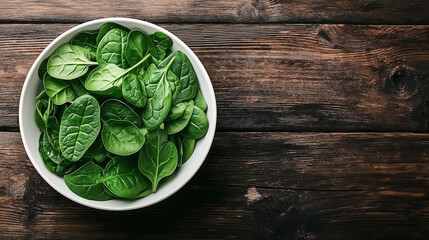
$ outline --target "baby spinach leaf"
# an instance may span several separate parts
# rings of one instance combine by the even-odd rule
[[[43,139],[44,133],[41,133],[39,140],[39,152],[44,163],[48,170],[57,175],[61,176],[73,170],[74,168],[73,164],[70,162],[64,159],[60,164],[58,164],[52,161],[47,155],[44,148],[43,147]]]
[[[41,100],[40,100],[36,103],[35,120],[36,124],[40,130],[44,131],[46,130],[46,127],[44,119],[44,115],[47,110],[48,101],[44,99]]]
[[[44,85],[46,93],[52,100],[54,104],[58,105],[62,105],[68,102],[72,102],[76,97],[76,94],[71,84],[69,83],[72,81],[66,81],[58,79],[52,77],[48,74],[45,74],[44,79]]]
[[[55,163],[58,164],[60,164],[64,159],[63,155],[62,155],[60,150],[55,149],[49,141],[48,133],[44,132],[43,141],[44,142],[42,142],[45,153],[48,157],[50,159]]]
[[[170,110],[171,104],[171,91],[167,81],[164,77],[159,83],[157,88],[152,98],[150,98],[146,107],[143,111],[142,115],[142,119],[144,124],[149,131],[153,130],[157,128],[162,124]]]
[[[174,61],[174,58],[171,58],[169,64],[168,64],[162,68],[157,69],[155,65],[151,64],[146,71],[143,77],[143,82],[145,86],[147,92],[148,98],[152,98],[158,86],[158,84],[163,80],[161,79],[166,79],[167,72],[169,68]],[[171,90],[175,90],[175,88]],[[171,75],[170,78],[172,77]]]
[[[166,129],[158,129],[148,133],[146,136],[147,143],[144,146],[140,152],[138,162],[138,166],[141,173],[150,180],[152,184],[152,189],[155,193],[160,180],[172,174],[175,170],[177,166],[178,156],[177,150],[175,146],[171,141],[167,141],[167,133]]]
[[[49,57],[43,60],[39,66],[38,71],[38,75],[40,80],[43,80],[44,76],[47,72],[47,65],[49,58]]]
[[[79,97],[81,96],[89,93],[87,89],[84,86],[81,79],[79,78],[77,79],[71,80],[70,83],[77,97]],[[84,75],[83,77],[85,77]]]
[[[150,35],[150,39],[151,39],[155,47],[158,54],[158,59],[160,59],[160,60],[164,59],[168,50],[172,47],[173,43],[172,39],[167,35],[161,32],[155,32],[154,34]]]
[[[49,97],[47,95],[45,90],[44,90],[35,98],[38,100],[44,100],[42,99],[47,100]]]
[[[128,121],[110,119],[112,120],[106,121],[103,120],[103,124],[102,137],[103,143],[106,149],[111,152],[118,155],[125,156],[135,153],[141,149],[143,145],[145,140],[143,135],[140,131],[135,125]]]
[[[172,121],[181,117],[182,117],[185,112],[187,106],[187,102],[179,102],[181,103],[177,103],[171,106],[171,108],[165,120],[165,122],[167,122]]]
[[[128,33],[123,30],[118,28],[114,28],[107,32],[105,36],[101,39],[98,45],[97,50],[96,57],[97,55],[97,60],[100,65],[104,63],[109,63],[114,64],[120,67],[125,68],[127,67],[127,63],[125,57],[125,50],[127,43]]]
[[[108,157],[108,152],[105,148],[102,141],[101,135],[100,134],[88,150],[85,152],[84,157],[86,157],[94,159],[97,163],[101,163],[105,161]]]
[[[129,33],[128,39],[128,43],[125,50],[125,56],[127,60],[130,65],[133,65],[137,63],[142,59],[149,54],[155,58],[158,58],[158,54],[155,47],[152,42],[150,38],[144,33],[138,30],[134,30]]]
[[[189,101],[188,101],[186,105],[187,105],[184,113],[183,116],[179,117],[179,118],[174,120],[167,123],[166,124],[166,129],[168,130],[168,134],[171,135],[179,132],[183,130],[188,124],[190,120],[193,113],[194,102],[191,100]]]
[[[125,120],[130,122],[140,128],[143,127],[142,123],[139,116],[138,116],[136,112],[122,101],[115,99],[109,99],[104,102],[101,107],[101,118],[105,121],[112,120],[110,119],[119,120]]]
[[[49,143],[51,144],[54,149],[59,150],[60,150],[59,143],[59,123],[56,117],[54,116],[50,116],[47,121],[46,124],[46,131]]]
[[[96,39],[98,34],[98,32],[80,32],[73,37],[71,41],[71,44],[83,47],[88,46],[95,48],[97,47],[97,43]]]
[[[178,151],[178,167],[181,167],[182,165],[184,151],[182,143],[182,139],[181,139],[180,135],[176,134],[175,135],[171,135],[171,140],[175,145]]]
[[[181,84],[180,80],[172,71],[168,70],[166,77],[166,78],[169,83],[172,93],[172,100],[174,103],[174,101],[177,97],[181,90]]]
[[[146,188],[150,184],[148,180],[139,172],[137,165],[137,161],[129,157],[118,156],[110,160],[103,172],[105,177],[99,180],[99,182],[102,182],[114,195],[125,198],[129,198],[135,196]]]
[[[153,194],[152,188],[153,187],[149,186],[141,192],[134,196],[127,198],[130,199],[137,199],[145,197],[151,194],[152,192]]]
[[[96,139],[101,127],[100,118],[100,107],[97,101],[93,96],[87,95],[83,95],[75,100],[65,111],[61,120],[59,136],[61,151],[65,158],[73,162],[75,162],[79,160]]]
[[[96,40],[96,43],[99,43],[104,36],[111,30],[115,28],[118,28],[123,30],[127,32],[131,31],[127,28],[121,25],[115,23],[109,22],[104,24],[103,24],[99,30]]]
[[[196,106],[205,112],[207,108],[207,104],[205,100],[200,91],[198,91],[196,96],[194,100],[194,102],[195,106]]]
[[[162,61],[157,67],[160,68],[167,66],[171,60],[171,59],[176,58],[169,69],[180,79],[181,89],[173,103],[181,102],[193,99],[196,95],[198,90],[198,80],[195,72],[189,59],[183,52],[179,51],[175,51]]]
[[[102,183],[98,181],[103,178],[103,173],[101,168],[92,162],[88,162],[76,171],[70,174],[64,176],[65,183],[71,191],[78,195],[87,199],[96,200],[106,200],[111,199],[111,196],[106,193]]]
[[[47,64],[47,71],[51,77],[65,80],[69,80],[77,78],[85,74],[88,70],[89,66],[98,65],[98,62],[93,62],[89,59],[91,58],[90,53],[88,50],[82,47],[69,44],[64,44],[55,50],[54,53],[50,57]]]
[[[194,104],[194,107],[192,115],[190,121],[186,127],[185,127],[181,133],[182,136],[189,138],[198,139],[204,136],[206,133],[208,129],[208,121],[206,116],[204,112],[196,106]]]
[[[99,66],[91,72],[85,82],[85,88],[90,91],[104,95],[111,95],[114,97],[120,97],[122,93],[121,89],[123,78],[125,75],[135,69],[150,57],[150,55],[148,55],[135,65],[127,69],[123,69],[113,64],[103,64]]]
[[[185,138],[182,141],[183,153],[182,164],[186,162],[191,156],[194,150],[195,144],[195,139]]]
[[[147,101],[147,95],[144,84],[142,83],[137,75],[133,73],[129,73],[128,75],[124,77],[122,88],[122,94],[125,100],[129,103],[135,106],[135,107],[142,108],[146,105]]]

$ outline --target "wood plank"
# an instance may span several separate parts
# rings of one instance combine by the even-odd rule
[[[280,0],[240,0],[232,1],[224,0],[210,1],[188,0],[166,0],[162,1],[150,0],[142,2],[134,0],[116,1],[109,1],[103,0],[90,2],[81,0],[69,1],[65,0],[51,1],[45,1],[29,0],[23,5],[21,1],[15,0],[0,0],[0,21],[6,22],[23,21],[70,22],[80,22],[110,16],[130,17],[159,23],[163,22],[210,23],[216,22],[227,23],[283,22],[292,23],[354,23],[391,24],[429,24],[429,3],[424,0],[411,0],[407,1],[395,0],[362,0],[358,1],[350,0],[339,1],[327,0],[292,1]]]
[[[171,31],[186,42],[195,52],[205,65],[213,83],[217,97],[219,118],[218,131],[258,131],[427,131],[429,127],[429,86],[429,26],[305,25],[251,25],[229,24],[171,25],[161,25]],[[25,76],[35,59],[45,46],[58,35],[74,25],[62,24],[55,25],[9,24],[0,25],[0,46],[2,50],[0,70],[0,127],[16,128],[18,124],[17,120],[19,96]]]
[[[71,202],[57,193],[44,182],[31,165],[22,146],[19,133],[0,132],[0,238],[105,239],[127,239],[141,237],[152,239],[360,239],[424,239],[429,233],[429,156],[427,152],[429,144],[429,134],[401,133],[251,133],[218,133],[208,158],[192,181],[170,198],[154,206],[130,212],[108,212],[90,209]]]

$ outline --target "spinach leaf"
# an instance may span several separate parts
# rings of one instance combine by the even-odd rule
[[[43,80],[44,76],[47,72],[47,65],[49,58],[49,57],[43,60],[39,66],[38,71],[38,75],[40,80]]]
[[[44,142],[42,142],[45,153],[48,157],[50,159],[55,163],[58,164],[60,164],[64,159],[63,155],[62,155],[60,150],[55,149],[49,141],[48,133],[44,132],[43,141]]]
[[[46,122],[46,131],[45,131],[47,135],[49,143],[51,144],[54,149],[59,150],[60,150],[59,143],[59,123],[56,117],[54,116],[50,116]]]
[[[62,105],[68,102],[71,102],[76,98],[76,94],[71,84],[69,83],[72,81],[66,81],[58,79],[52,77],[48,74],[45,74],[43,82],[44,82],[44,85],[46,93],[52,100],[54,104],[58,105]]]
[[[181,90],[181,84],[180,80],[172,71],[168,70],[166,77],[166,78],[169,83],[172,93],[172,101],[174,102]]]
[[[47,64],[47,71],[51,77],[65,80],[69,80],[77,78],[85,74],[88,70],[89,66],[98,65],[98,63],[90,60],[91,56],[89,51],[85,48],[69,44],[64,44],[54,51],[54,52],[50,57]]]
[[[85,152],[92,144],[96,139],[101,127],[100,118],[100,107],[97,101],[93,96],[87,95],[83,95],[75,100],[65,111],[61,120],[59,136],[61,151],[65,158],[73,162],[77,161],[83,156]]]
[[[158,59],[162,60],[163,59],[164,59],[168,50],[172,47],[173,43],[173,42],[169,36],[161,32],[155,32],[154,34],[150,35],[150,39],[151,39],[155,47],[158,54]]]
[[[125,50],[127,43],[128,32],[118,28],[115,28],[106,33],[106,34],[100,41],[98,45],[96,54],[97,60],[100,65],[104,63],[109,63],[114,64],[120,67],[125,68],[127,67],[127,63],[125,57]]]
[[[152,192],[153,194],[152,187],[149,186],[141,192],[136,195],[129,198],[127,199],[137,199],[145,197],[151,194]]]
[[[102,137],[103,143],[106,149],[111,152],[118,155],[125,156],[135,153],[141,149],[144,143],[144,137],[142,133],[135,125],[128,121],[110,119],[112,120],[106,121],[103,120],[103,124]]]
[[[133,65],[137,63],[146,56],[150,54],[153,57],[157,59],[158,58],[158,54],[154,45],[149,37],[144,33],[138,30],[134,30],[129,33],[128,39],[128,43],[125,50],[125,56],[127,60],[130,65]]]
[[[138,116],[136,112],[122,101],[115,99],[109,99],[104,102],[101,107],[101,118],[105,121],[112,120],[110,119],[119,120],[125,120],[130,122],[140,128],[143,127],[142,123],[139,116]]]
[[[47,95],[45,90],[44,90],[35,98],[38,100],[48,100],[49,97]]]
[[[165,120],[167,122],[175,120],[183,116],[187,107],[187,102],[179,102],[181,103],[177,103],[171,106],[170,112],[168,114]]]
[[[182,139],[181,139],[180,135],[174,134],[176,135],[171,135],[171,140],[175,145],[178,151],[178,167],[180,167],[182,166],[184,151],[182,143]]]
[[[205,112],[207,108],[207,104],[205,100],[200,91],[198,91],[196,96],[194,100],[194,102],[195,106],[196,106]]]
[[[114,97],[120,97],[122,93],[120,88],[122,85],[123,77],[130,72],[136,68],[140,65],[150,57],[150,55],[148,55],[139,62],[133,66],[127,69],[123,69],[113,64],[103,64],[99,66],[91,72],[85,82],[85,88],[90,91],[104,95],[111,95]]]
[[[129,32],[129,29],[121,25],[115,23],[109,22],[104,24],[103,24],[99,30],[96,40],[96,43],[99,43],[104,36],[111,30],[115,28],[118,28],[123,30],[127,32]]]
[[[174,120],[167,123],[166,124],[166,129],[168,130],[168,134],[171,135],[179,132],[183,130],[188,124],[190,120],[194,110],[194,103],[191,99],[190,101],[188,101],[186,105],[187,105],[184,113],[183,116],[179,117],[179,118]]]
[[[47,130],[46,129],[46,127],[44,117],[46,110],[47,112],[48,101],[44,99],[41,99],[43,100],[39,100],[36,104],[35,119],[35,120],[37,127],[43,131]]]
[[[190,121],[186,127],[185,127],[181,133],[182,136],[189,138],[198,139],[204,136],[206,133],[208,129],[208,121],[206,116],[204,112],[196,106],[194,104],[193,112]]]
[[[170,68],[170,69],[180,80],[181,85],[181,89],[176,98],[174,102],[175,103],[181,102],[193,99],[196,95],[198,90],[198,80],[195,72],[189,59],[183,52],[179,51],[175,51],[162,61],[158,66],[160,68],[167,66],[174,57],[175,59]]]
[[[129,198],[136,195],[145,189],[150,184],[148,180],[139,172],[137,165],[137,161],[131,158],[119,156],[112,159],[107,165],[103,172],[105,177],[99,180],[99,182],[102,182],[114,195],[125,198]]]
[[[178,155],[177,150],[175,146],[171,141],[167,141],[167,133],[166,129],[157,129],[157,130],[150,132],[146,135],[146,143],[140,152],[138,162],[138,166],[142,174],[150,180],[152,184],[152,189],[155,193],[160,180],[172,174],[177,167]]]
[[[158,84],[163,80],[161,79],[166,79],[167,73],[171,65],[174,61],[175,60],[174,58],[170,59],[170,60],[169,64],[162,68],[157,69],[155,65],[151,64],[146,71],[143,77],[143,81],[147,92],[148,98],[152,98],[158,86]],[[170,78],[172,77],[170,74]]]
[[[186,162],[191,156],[194,150],[195,144],[195,139],[185,138],[182,141],[183,153],[182,164]]]
[[[71,41],[71,44],[83,47],[88,46],[95,48],[97,47],[97,43],[96,39],[98,34],[98,32],[80,32],[73,37]]]
[[[102,183],[98,181],[103,178],[103,173],[101,168],[92,162],[88,162],[76,171],[70,174],[64,176],[65,183],[71,191],[78,195],[87,199],[96,200],[106,200],[111,199],[111,196],[106,193]]]
[[[79,97],[81,96],[89,93],[84,86],[81,79],[82,77],[81,78],[75,79],[70,81],[70,83],[77,97]],[[82,76],[84,77],[86,76]]]
[[[148,130],[151,131],[157,128],[162,124],[170,110],[171,104],[171,91],[168,83],[166,79],[162,78],[158,85],[153,97],[149,99],[148,103],[142,114],[142,118],[143,122]]]
[[[44,133],[41,133],[39,140],[39,152],[45,165],[48,169],[48,170],[57,175],[61,176],[74,170],[75,169],[73,164],[65,159],[59,164],[58,164],[54,162],[48,157],[44,148],[43,147],[43,139]]]
[[[88,150],[85,152],[84,157],[87,157],[93,159],[98,163],[101,163],[105,161],[108,157],[108,152],[105,148],[102,141],[101,135],[100,134]]]
[[[142,83],[137,75],[133,73],[129,73],[128,75],[124,77],[122,88],[122,94],[125,100],[129,103],[135,106],[135,107],[142,108],[146,105],[147,101],[147,95],[144,84]]]

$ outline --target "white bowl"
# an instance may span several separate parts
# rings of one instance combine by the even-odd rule
[[[217,117],[216,102],[214,91],[209,77],[204,67],[198,58],[190,48],[177,37],[168,31],[156,25],[140,20],[125,18],[106,18],[87,22],[74,27],[62,34],[58,37],[46,47],[36,60],[30,70],[25,80],[21,94],[19,109],[19,122],[22,139],[24,146],[30,160],[38,172],[47,183],[62,195],[76,202],[89,207],[106,210],[116,211],[136,209],[146,207],[161,201],[167,198],[173,194],[186,184],[194,175],[198,170],[204,161],[209,151],[214,137]],[[168,35],[173,41],[173,45],[172,50],[181,50],[188,56],[198,77],[199,87],[202,94],[206,100],[208,105],[207,115],[209,123],[209,128],[207,133],[203,138],[198,140],[193,154],[187,162],[154,193],[144,198],[132,201],[114,199],[106,201],[95,201],[82,198],[70,191],[62,178],[52,173],[45,167],[38,150],[40,131],[36,125],[34,119],[36,101],[36,97],[41,91],[43,87],[37,73],[38,68],[42,60],[50,56],[60,45],[70,42],[73,36],[80,32],[97,30],[106,22],[114,22],[132,29],[139,29],[149,34],[159,31]]]

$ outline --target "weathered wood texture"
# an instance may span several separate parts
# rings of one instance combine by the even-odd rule
[[[217,97],[219,118],[218,131],[394,131],[427,131],[429,118],[428,88],[429,84],[429,26],[310,25],[248,25],[230,24],[176,25],[166,24],[162,26],[174,33],[192,48],[206,67],[213,83]],[[20,91],[26,75],[33,62],[47,44],[64,31],[75,25],[67,24],[43,25],[25,24],[2,24],[0,28],[0,48],[2,52],[0,56],[0,128],[16,128],[18,124],[18,105]]]
[[[208,158],[193,180],[172,197],[154,206],[134,211],[114,213],[90,209],[70,201],[60,195],[45,183],[32,166],[25,153],[18,133],[1,132],[0,140],[0,239],[12,238],[91,239],[127,239],[139,237],[154,239],[378,239],[425,239],[429,233],[429,157],[427,150],[429,134],[397,133],[279,133],[266,132],[246,133],[218,133]]]
[[[333,0],[311,0],[307,1],[295,0],[291,1],[287,0],[221,0],[211,1],[189,0],[166,0],[160,1],[156,0],[140,1],[135,0],[115,1],[85,1],[81,0],[69,1],[65,0],[49,1],[29,0],[24,2],[17,0],[0,0],[0,21],[6,22],[19,21],[79,22],[110,16],[130,17],[157,22],[185,22],[189,23],[214,22],[277,22],[300,23],[342,23],[405,24],[429,24],[429,3],[425,0],[362,0],[358,1],[354,0],[337,1]]]

